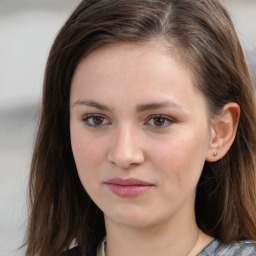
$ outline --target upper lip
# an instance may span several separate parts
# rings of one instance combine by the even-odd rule
[[[116,177],[118,178],[113,178],[106,181],[105,183],[108,184],[120,185],[127,186],[133,186],[137,185],[146,186],[151,186],[154,184],[147,182],[134,178],[122,178]]]

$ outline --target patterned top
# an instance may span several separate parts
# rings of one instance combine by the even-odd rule
[[[200,256],[256,256],[256,242],[245,241],[241,241],[232,243],[222,243],[219,239],[215,239],[201,251],[202,252],[197,255]]]
[[[231,243],[222,243],[219,239],[215,239],[202,250],[197,256],[256,256],[256,242],[246,241],[242,241]],[[79,250],[79,247],[75,247],[61,254],[61,256],[83,256]],[[91,256],[90,252],[89,254],[85,256]],[[93,256],[96,256],[96,252],[95,255]],[[102,253],[102,251],[99,252]]]

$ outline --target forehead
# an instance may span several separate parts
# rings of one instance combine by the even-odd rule
[[[171,47],[162,39],[145,42],[133,43],[122,42],[109,44],[98,49],[92,52],[84,58],[82,60],[78,65],[73,76],[72,85],[76,81],[77,83],[77,78],[83,74],[90,75],[94,75],[98,74],[97,78],[99,79],[105,75],[109,77],[112,72],[116,76],[122,74],[122,75],[132,73],[137,75],[136,78],[139,78],[138,74],[140,73],[149,76],[155,74],[149,71],[160,71],[167,74],[169,73],[170,63],[171,62],[179,69],[184,73],[188,74],[188,76],[192,77],[192,73],[187,65],[182,60],[178,53],[178,50],[173,47]],[[117,72],[119,67],[121,72]]]
[[[71,92],[71,98],[85,97],[89,98],[102,97],[110,102],[115,102],[114,97],[122,98],[122,103],[138,103],[143,104],[143,101],[150,101],[155,102],[159,99],[166,101],[171,99],[176,101],[193,100],[192,98],[200,93],[197,88],[193,85],[192,78],[190,71],[183,63],[179,61],[175,54],[168,52],[164,43],[158,41],[137,44],[131,43],[121,43],[111,44],[94,51],[81,61],[76,70],[72,81]]]

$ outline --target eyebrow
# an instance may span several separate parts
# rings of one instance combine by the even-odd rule
[[[183,106],[171,101],[167,101],[167,102],[158,103],[154,103],[138,105],[136,108],[138,112],[143,112],[145,111],[157,109],[164,108],[172,107],[173,108],[184,109],[184,107]]]
[[[185,108],[181,105],[171,101],[166,101],[168,102],[154,103],[145,104],[137,105],[136,108],[137,112],[143,112],[156,109],[172,107],[173,108],[183,109]],[[78,100],[71,106],[73,107],[77,105],[85,105],[87,106],[96,108],[101,110],[104,111],[112,112],[112,110],[107,106],[103,104],[90,100]]]
[[[84,100],[79,100],[75,102],[72,106],[73,107],[77,105],[85,105],[91,107],[92,107],[105,111],[112,112],[112,110],[105,105],[103,104],[98,103],[94,101],[89,100],[87,101],[88,100],[82,101]]]

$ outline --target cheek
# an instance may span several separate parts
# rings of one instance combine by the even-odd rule
[[[98,141],[91,138],[93,136],[88,136],[88,134],[85,134],[84,131],[79,131],[78,129],[71,131],[71,141],[72,149],[75,161],[78,174],[81,182],[84,188],[91,198],[95,198],[94,197],[95,192],[99,190],[98,184],[101,179],[101,174],[100,170],[102,169],[101,166],[104,160],[102,154],[103,154],[102,147],[100,147],[100,143]]]
[[[153,160],[156,170],[161,170],[162,174],[166,180],[172,182],[174,179],[178,187],[179,186],[186,186],[189,184],[193,184],[197,183],[202,171],[204,164],[207,151],[206,142],[207,135],[204,137],[202,132],[202,136],[191,132],[185,133],[185,132],[180,136],[175,136],[175,138],[170,138],[170,140],[164,142],[160,145],[154,145],[154,149],[157,153],[152,155],[154,156],[154,160]]]
[[[84,130],[76,129],[72,129],[71,127],[71,144],[74,157],[78,173],[80,178],[82,182],[86,180],[86,178],[90,177],[96,174],[97,170],[96,166],[103,162],[103,158],[103,151],[101,143],[94,139],[83,131]]]

